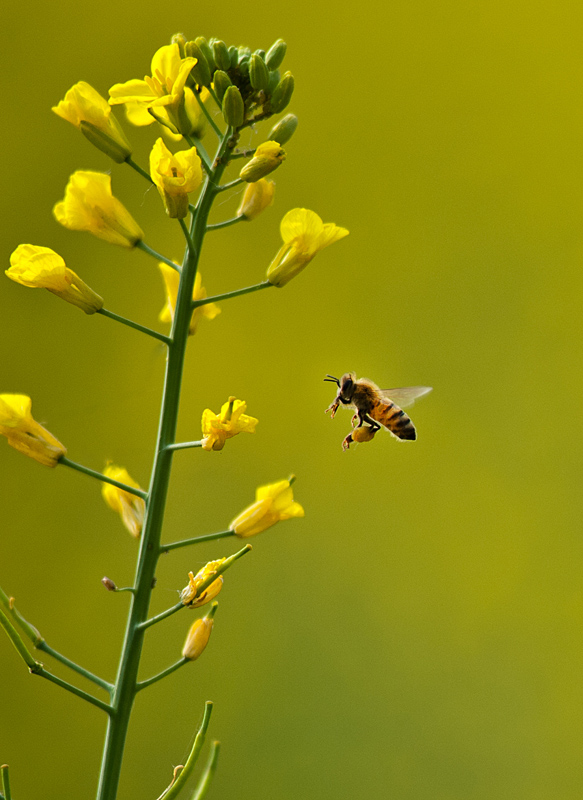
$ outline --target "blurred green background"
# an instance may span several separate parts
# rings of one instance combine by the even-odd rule
[[[222,453],[186,452],[176,454],[164,540],[221,530],[253,497],[256,486],[295,473],[306,520],[283,523],[253,541],[254,549],[227,577],[211,645],[201,659],[138,697],[129,737],[119,800],[157,798],[184,757],[206,699],[216,701],[210,733],[224,744],[211,798],[462,800],[581,798],[582,713],[581,389],[582,127],[581,3],[571,2],[299,2],[289,5],[209,3],[33,3],[5,6],[1,36],[3,117],[1,252],[5,261],[21,241],[53,247],[106,301],[106,307],[158,328],[163,288],[154,260],[61,228],[50,215],[74,169],[112,170],[114,191],[142,225],[152,246],[175,258],[182,252],[179,227],[164,216],[159,198],[132,170],[114,165],[50,110],[74,82],[86,79],[104,95],[113,83],[149,74],[150,56],[177,31],[266,48],[281,35],[289,44],[285,65],[297,78],[292,106],[301,123],[278,174],[276,204],[256,221],[208,235],[200,269],[211,295],[257,282],[280,244],[279,221],[287,210],[302,205],[351,230],[349,238],[324,252],[288,287],[228,301],[215,321],[201,323],[188,355],[179,436],[198,439],[201,412],[236,394],[260,421],[256,434],[230,441]],[[30,394],[34,413],[68,448],[70,457],[99,470],[111,458],[146,486],[154,447],[164,355],[158,344],[103,317],[90,318],[48,294],[3,281],[0,293],[2,391]],[[0,442],[1,506],[0,583],[52,645],[108,679],[114,678],[123,632],[128,596],[106,593],[99,581],[106,574],[121,585],[131,582],[137,546],[101,498],[98,483],[67,469],[45,470]],[[30,677],[5,638],[0,637],[0,761],[11,764],[14,798],[93,798],[105,728],[104,714],[53,686]],[[333,421],[324,415],[335,389],[321,378],[351,369],[385,386],[431,384],[435,391],[411,411],[420,437],[415,444],[398,443],[387,434],[344,454],[339,446],[351,419],[345,410]],[[172,606],[189,570],[235,550],[238,542],[224,541],[170,554],[161,561],[152,611]],[[175,661],[193,615],[183,612],[150,632],[144,652],[143,678]],[[143,166],[157,131],[128,128]],[[218,201],[213,220],[229,217],[239,201],[236,190]],[[254,147],[269,130],[269,123],[241,140]]]

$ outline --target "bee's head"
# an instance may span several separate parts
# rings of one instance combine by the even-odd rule
[[[346,403],[350,403],[354,392],[356,379],[355,373],[346,373],[341,377],[339,384],[339,395],[342,401]]]

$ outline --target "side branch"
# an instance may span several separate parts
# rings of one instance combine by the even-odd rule
[[[161,552],[166,553],[173,550],[187,546],[230,536],[235,535],[232,530],[218,532],[204,535],[163,545],[161,545],[160,550]]]
[[[163,342],[167,345],[171,344],[171,339],[167,336],[154,330],[126,318],[102,307],[96,312],[134,329],[146,334]]]
[[[171,444],[166,446],[165,450],[169,451],[173,451],[192,448],[197,448],[202,446],[202,440],[197,440],[197,441],[178,443]]]
[[[148,499],[148,493],[141,489],[134,488],[116,480],[108,477],[101,473],[79,464],[63,456],[59,459],[59,463],[72,468],[106,483],[113,485],[122,490],[146,500]]]
[[[246,218],[243,214],[225,221],[213,224],[207,225],[206,230],[207,232],[224,228],[231,226],[237,223],[246,219]]]
[[[175,263],[161,254],[154,250],[150,247],[141,240],[136,243],[135,247],[140,249],[144,252],[160,261],[161,261],[176,271],[181,273],[181,268]]]
[[[189,662],[189,659],[184,657],[169,667],[149,679],[139,682],[136,686],[136,691],[138,692],[169,675]]]
[[[260,283],[247,287],[222,294],[217,295],[198,300],[192,302],[192,307],[195,308],[213,302],[221,301],[253,292],[271,287],[275,285],[266,280]]]

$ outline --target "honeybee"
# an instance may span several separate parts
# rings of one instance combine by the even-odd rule
[[[328,374],[324,380],[336,383],[339,389],[337,396],[326,412],[330,412],[333,419],[341,403],[351,407],[357,411],[352,420],[353,427],[361,428],[365,423],[370,426],[368,430],[371,439],[382,426],[400,440],[416,440],[416,430],[411,420],[401,407],[413,404],[415,400],[431,391],[432,387],[418,386],[382,390],[367,378],[356,379],[355,373],[345,373],[340,380]],[[344,441],[343,446],[345,450],[354,439],[349,435]]]

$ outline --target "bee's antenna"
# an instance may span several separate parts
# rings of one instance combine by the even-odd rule
[[[336,383],[338,387],[340,387],[340,383],[339,379],[333,376],[327,374],[325,378],[323,380],[325,381],[332,382]]]

